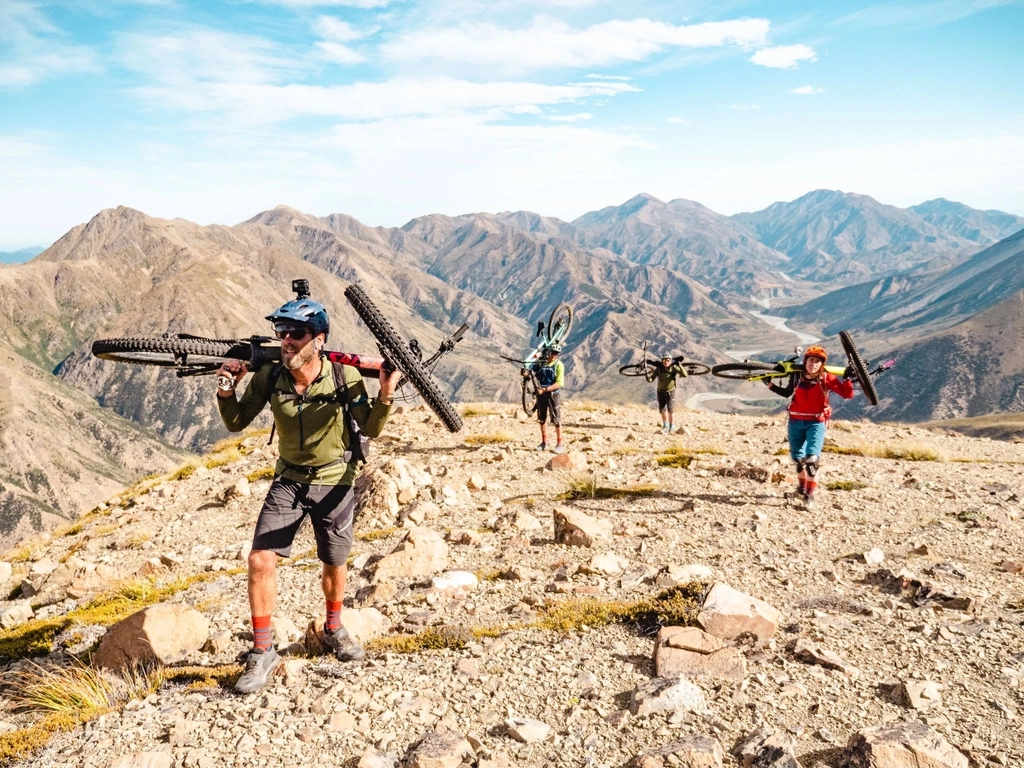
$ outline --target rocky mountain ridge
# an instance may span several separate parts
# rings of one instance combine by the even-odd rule
[[[263,435],[244,436],[191,467],[129,488],[64,530],[26,540],[4,556],[6,588],[25,596],[3,606],[0,655],[6,659],[0,724],[0,750],[17,766],[303,765],[326,761],[350,766],[590,766],[768,765],[895,768],[921,756],[938,768],[1015,765],[1024,758],[1016,724],[1024,699],[1024,658],[1018,639],[1024,595],[1021,507],[1024,447],[898,426],[833,422],[815,511],[796,509],[782,495],[793,482],[782,421],[701,413],[680,413],[678,435],[661,435],[652,409],[569,402],[566,419],[567,456],[532,451],[536,428],[507,404],[467,405],[465,435],[447,435],[424,409],[397,412],[364,473],[344,621],[368,646],[365,662],[336,663],[303,630],[322,613],[308,527],[280,568],[275,632],[289,660],[263,691],[243,696],[230,691],[240,668],[233,660],[249,643],[243,560],[274,457]],[[45,720],[23,693],[46,670],[68,669],[68,654],[93,649],[112,686],[107,705],[76,708],[33,743],[25,735]],[[136,612],[154,601],[143,636]],[[116,669],[133,657],[140,664],[133,677]],[[114,640],[134,631],[135,644]]]

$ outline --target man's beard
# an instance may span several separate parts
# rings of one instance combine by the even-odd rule
[[[315,344],[311,341],[302,347],[287,361],[282,361],[287,369],[293,371],[301,368],[310,361],[318,356]]]

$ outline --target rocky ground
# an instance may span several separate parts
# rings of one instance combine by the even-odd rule
[[[836,421],[828,434],[836,447],[866,454],[827,453],[820,479],[824,487],[813,512],[793,505],[783,496],[793,482],[782,420],[690,412],[677,414],[677,434],[663,435],[651,409],[575,402],[566,409],[567,457],[537,452],[538,429],[508,405],[474,405],[462,433],[449,436],[428,412],[415,408],[396,415],[373,450],[351,564],[347,624],[370,642],[364,662],[342,664],[303,645],[303,629],[324,611],[309,528],[279,570],[278,641],[293,654],[280,675],[256,695],[171,681],[51,740],[19,766],[298,766],[324,762],[357,765],[534,766],[716,765],[721,753],[700,764],[680,746],[643,759],[660,748],[702,734],[722,745],[725,764],[785,765],[789,753],[802,765],[860,765],[846,744],[866,728],[918,721],[941,752],[944,742],[968,757],[920,765],[1021,765],[1024,757],[1019,714],[1024,702],[1024,523],[1024,446],[898,427]],[[136,486],[67,530],[29,540],[4,558],[13,565],[3,589],[16,599],[3,604],[1,644],[32,622],[63,616],[129,577],[194,577],[164,602],[198,611],[199,641],[175,656],[175,664],[216,668],[232,664],[250,641],[244,557],[267,481],[256,476],[274,460],[263,434],[215,455],[204,466]],[[694,626],[704,593],[717,581],[762,601],[737,631],[718,631],[702,612],[702,642],[725,646],[718,668],[697,653],[697,673],[672,686],[649,681],[667,675],[670,640],[652,619],[629,608],[695,578]],[[0,739],[39,717],[19,709],[14,675],[26,662],[8,661]],[[59,637],[50,661],[95,641],[103,629],[82,628]],[[744,739],[754,732],[784,745],[777,763],[753,746],[739,756]],[[655,461],[672,448],[685,449],[676,468]],[[611,606],[632,620],[609,620],[600,610]],[[582,498],[559,498],[574,487]]]

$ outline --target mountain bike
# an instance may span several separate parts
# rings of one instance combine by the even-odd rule
[[[401,371],[402,376],[396,390],[396,400],[408,402],[418,393],[451,433],[462,429],[462,417],[441,390],[431,373],[442,357],[452,351],[469,328],[464,324],[441,343],[436,352],[425,361],[419,343],[414,339],[406,343],[372,301],[363,289],[350,284],[345,291],[345,296],[376,340],[381,356],[371,356],[339,351],[323,351],[323,356],[333,363],[340,363],[354,367],[365,377],[377,377],[381,369]],[[281,361],[281,348],[278,339],[259,335],[234,339],[212,339],[184,333],[151,338],[117,338],[96,340],[92,346],[92,354],[99,358],[118,362],[157,366],[172,369],[180,377],[215,374],[225,360],[242,360],[252,372]],[[301,299],[308,294],[308,281],[296,279],[291,287]]]
[[[619,373],[624,376],[631,377],[644,377],[651,380],[661,366],[661,362],[647,357],[647,341],[643,343],[640,362],[624,365],[619,368]],[[672,365],[680,364],[688,376],[705,375],[711,371],[711,367],[701,363],[686,361],[683,355],[672,357]]]
[[[798,348],[793,356],[774,363],[749,360],[712,366],[711,374],[727,379],[753,381],[780,378],[803,373],[802,350]],[[878,405],[878,396],[873,379],[893,367],[897,361],[891,359],[878,365],[872,369],[865,363],[848,331],[840,331],[839,337],[848,359],[848,367],[842,367],[825,365],[825,370],[838,376],[854,377],[867,398],[872,405]]]
[[[539,320],[534,337],[542,337],[542,341],[522,360],[503,355],[499,356],[506,361],[521,365],[521,402],[524,412],[529,416],[536,412],[539,384],[536,378],[535,368],[544,358],[548,349],[563,343],[568,334],[573,322],[573,309],[568,303],[562,303],[553,308],[547,324]]]

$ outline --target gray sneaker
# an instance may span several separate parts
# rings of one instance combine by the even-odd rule
[[[281,657],[272,646],[269,650],[252,649],[247,656],[245,670],[236,683],[235,690],[240,693],[246,694],[254,692],[262,688],[282,661]]]
[[[333,649],[338,660],[343,661],[359,661],[363,659],[365,655],[363,648],[357,644],[344,627],[341,627],[332,633],[324,635],[324,642]]]
[[[565,447],[561,445],[556,445],[556,447],[552,450],[556,454],[565,454],[567,451]]]

